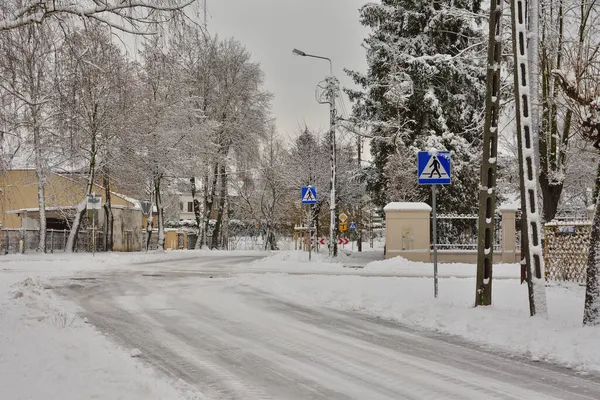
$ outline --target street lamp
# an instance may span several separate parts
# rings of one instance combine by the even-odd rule
[[[330,76],[333,77],[332,62],[329,58],[316,55],[308,54],[302,51],[297,49],[293,49],[293,54],[304,57],[316,58],[319,59],[327,60],[329,62],[330,68]]]
[[[336,142],[335,138],[336,122],[336,109],[335,105],[337,85],[337,80],[333,75],[332,62],[330,58],[309,54],[297,49],[293,49],[293,54],[300,56],[328,60],[330,68],[330,74],[327,80],[327,86],[330,109],[330,125],[331,179],[330,204],[330,229],[329,252],[331,256],[337,256],[336,221],[337,221],[336,214]]]

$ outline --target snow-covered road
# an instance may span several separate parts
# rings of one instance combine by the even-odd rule
[[[230,277],[215,274],[221,270],[235,275],[235,263],[248,263],[253,257],[205,257],[199,262],[197,258],[177,261],[175,266],[155,263],[141,270],[96,273],[92,279],[66,280],[58,290],[82,305],[90,322],[129,349],[139,348],[142,358],[173,378],[181,378],[211,399],[428,399],[600,399],[600,382],[594,377],[577,376],[569,370],[490,352],[468,344],[459,339],[414,330],[399,324],[359,314],[291,303],[251,287],[229,284]]]

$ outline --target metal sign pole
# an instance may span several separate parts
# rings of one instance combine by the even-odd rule
[[[311,232],[311,220],[312,222],[311,214],[312,208],[310,204],[307,204],[308,209],[307,216],[307,223],[308,241],[309,261],[311,261],[312,245],[311,241],[312,237]]]
[[[92,249],[93,257],[95,257],[96,238],[95,237],[95,216],[96,210],[94,207],[92,210]]]
[[[418,153],[418,185],[431,185],[432,189],[432,210],[433,214],[432,229],[432,235],[434,274],[434,297],[438,298],[438,265],[437,242],[437,214],[436,197],[437,185],[447,185],[451,184],[451,173],[450,152],[446,151],[440,152],[424,152],[422,151]]]
[[[437,248],[437,225],[436,202],[436,189],[437,185],[433,184],[432,187],[432,198],[433,220],[433,253],[434,275],[434,297],[438,299],[438,271]]]

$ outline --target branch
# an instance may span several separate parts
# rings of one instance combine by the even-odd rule
[[[151,11],[173,12],[182,10],[193,3],[197,0],[189,0],[171,5],[159,5],[162,1],[136,0],[132,0],[125,2],[118,2],[111,4],[107,1],[101,4],[97,0],[95,6],[82,7],[75,4],[58,4],[54,1],[43,0],[33,1],[12,13],[10,17],[0,20],[0,31],[13,29],[34,23],[40,23],[45,19],[51,16],[59,14],[69,14],[84,18],[93,18],[121,30],[136,34],[144,34],[138,30],[131,31],[118,24],[108,21],[98,15],[104,13],[111,13],[116,15],[121,18],[126,18],[120,13],[124,10],[141,8]],[[155,21],[144,17],[134,18],[128,17],[133,21],[150,24]]]
[[[581,94],[576,86],[571,82],[568,79],[565,75],[564,71],[556,69],[551,71],[552,76],[556,78],[558,82],[567,96],[579,104],[583,106],[588,106],[592,103],[593,99],[591,97]]]

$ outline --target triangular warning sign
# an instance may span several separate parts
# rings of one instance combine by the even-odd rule
[[[303,198],[302,197],[302,202],[315,202],[316,200],[312,190],[313,189],[309,187],[308,190],[307,189]]]
[[[428,161],[426,166],[423,170],[419,176],[419,180],[438,179],[445,179],[450,178],[442,163],[438,159],[437,155],[432,155]]]

